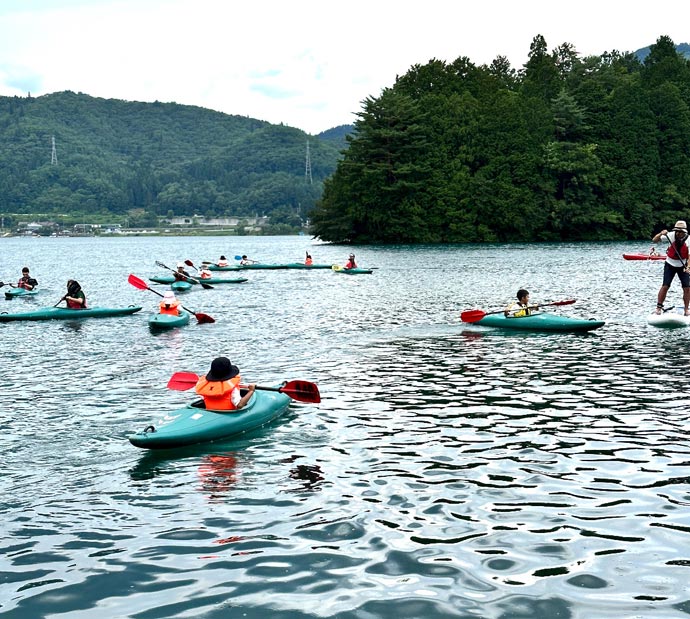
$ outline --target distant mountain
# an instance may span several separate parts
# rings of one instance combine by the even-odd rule
[[[205,217],[267,215],[277,222],[298,227],[321,195],[323,180],[334,171],[344,144],[345,125],[312,137],[298,129],[241,116],[229,115],[198,107],[156,102],[148,103],[96,98],[80,93],[66,91],[38,97],[0,97],[0,213],[97,213],[130,217],[133,209],[151,222],[158,216],[200,215]],[[311,180],[305,173],[307,139],[310,146]],[[56,144],[53,158],[52,138]]]
[[[677,52],[682,55],[689,59],[690,59],[690,44],[686,43],[679,43],[676,47]],[[651,46],[647,46],[638,50],[633,53],[642,63],[648,55],[650,51]]]
[[[327,130],[319,134],[318,137],[323,140],[331,142],[337,145],[340,150],[347,148],[346,136],[350,134],[354,131],[354,125],[341,125]]]

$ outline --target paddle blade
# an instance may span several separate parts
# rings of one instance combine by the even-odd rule
[[[236,260],[241,260],[242,258],[242,256],[240,255],[235,255],[234,258]]]
[[[206,314],[202,313],[196,313],[194,314],[198,322],[198,324],[209,324],[214,323],[216,322],[214,318]]]
[[[301,380],[293,380],[295,381],[290,381],[278,389],[278,391],[287,395],[293,399],[298,401],[312,403],[318,403],[321,401],[320,394],[318,387],[315,383]]]
[[[184,391],[193,388],[196,384],[199,378],[197,374],[190,372],[177,372],[172,375],[167,384],[167,388],[173,390]]]
[[[461,313],[461,318],[462,322],[471,323],[476,322],[480,320],[486,316],[486,312],[479,310],[469,310]]]
[[[132,274],[130,274],[128,278],[128,282],[136,288],[144,290],[150,288],[145,281],[139,278]]]
[[[215,288],[211,285],[203,282],[204,281],[199,281],[200,284],[203,289],[213,289]]]
[[[188,266],[190,266],[196,268],[192,261],[188,259],[187,259],[183,262]]]
[[[551,305],[558,306],[574,304],[576,301],[576,299],[570,299],[572,300],[567,300],[550,303],[544,305]]]

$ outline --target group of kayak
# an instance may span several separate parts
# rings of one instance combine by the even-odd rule
[[[239,261],[235,264],[230,264],[227,258],[223,255],[216,261],[204,261],[201,265],[210,271],[266,270],[289,269],[310,270],[327,269],[337,273],[353,275],[356,274],[369,274],[373,273],[373,269],[359,267],[355,260],[355,255],[351,253],[345,265],[326,263],[319,264],[314,262],[312,257],[307,251],[303,262],[278,263],[264,263],[247,257],[247,255],[236,255],[235,260]]]

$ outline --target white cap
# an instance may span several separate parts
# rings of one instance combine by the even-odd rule
[[[173,291],[166,291],[163,296],[164,301],[167,300],[177,300]]]

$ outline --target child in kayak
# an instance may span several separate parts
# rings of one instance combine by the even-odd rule
[[[538,305],[529,305],[529,292],[525,289],[519,289],[516,294],[517,302],[514,302],[505,309],[504,314],[507,317],[522,317],[531,315],[533,310],[538,309]]]
[[[221,255],[220,258],[217,263],[217,266],[222,267],[230,266],[228,261],[224,255]]]
[[[255,388],[254,384],[249,385],[243,397],[240,391],[240,377],[239,368],[231,363],[227,357],[218,357],[212,361],[210,370],[206,375],[199,378],[194,390],[203,397],[205,406],[208,410],[238,410],[246,406],[254,392]]]
[[[175,296],[174,291],[166,291],[163,296],[162,300],[159,304],[159,313],[162,314],[178,316],[180,315],[179,308],[180,303]]]
[[[32,290],[39,285],[38,284],[37,280],[31,277],[29,273],[29,268],[25,266],[22,269],[22,275],[17,284],[17,287],[26,289],[27,290]]]
[[[177,263],[177,270],[173,274],[176,281],[189,281],[190,275],[185,269],[183,263]]]
[[[62,299],[66,301],[68,309],[82,309],[86,308],[86,298],[80,284],[75,280],[70,279],[67,283],[67,293]]]
[[[351,253],[347,262],[344,268],[347,269],[352,269],[357,268],[357,265],[355,261],[355,254]]]
[[[307,251],[304,264],[307,266],[311,266],[313,263],[313,261],[311,256]]]
[[[201,269],[199,271],[199,275],[200,279],[211,279],[213,275],[206,265],[202,265]]]

